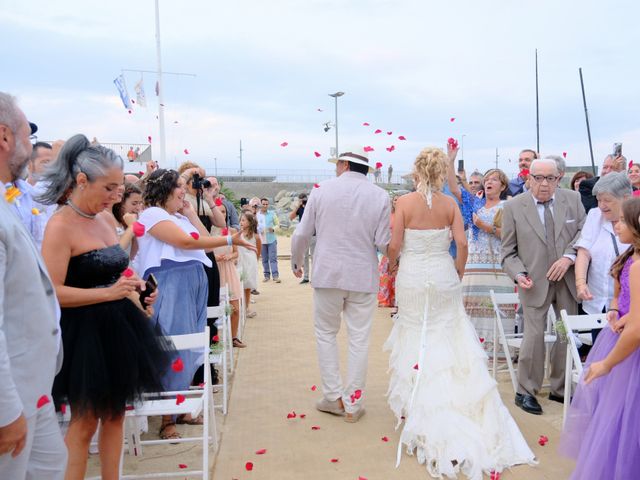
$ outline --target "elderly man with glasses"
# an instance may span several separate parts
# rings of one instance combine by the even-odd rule
[[[542,409],[536,398],[541,389],[544,372],[545,354],[544,334],[549,306],[553,305],[557,318],[561,309],[566,309],[569,314],[577,314],[577,296],[573,266],[576,256],[574,245],[578,238],[585,220],[585,212],[578,193],[568,189],[558,189],[558,182],[561,176],[555,158],[535,159],[530,166],[530,190],[510,200],[505,204],[501,237],[502,243],[502,267],[518,286],[518,292],[524,315],[524,336],[519,353],[518,374],[518,389],[515,400],[515,404],[530,414],[542,414]],[[551,350],[550,399],[562,402],[564,394],[564,374],[566,346],[559,337]]]

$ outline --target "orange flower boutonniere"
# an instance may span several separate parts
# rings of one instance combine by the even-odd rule
[[[5,192],[5,200],[9,203],[13,203],[21,194],[20,190],[16,187],[14,186],[10,186],[12,187],[7,188]]]

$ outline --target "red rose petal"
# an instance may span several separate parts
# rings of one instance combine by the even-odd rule
[[[225,236],[229,235],[229,229],[226,227],[221,230],[221,235],[223,236]]]
[[[265,449],[260,449],[255,452],[256,455],[262,455],[266,453],[268,451]]]
[[[352,405],[353,404],[355,403],[355,395],[352,394],[350,397]]]
[[[137,221],[133,223],[132,228],[133,232],[136,237],[140,237],[144,235],[146,230],[145,225]]]
[[[450,120],[450,122],[454,122],[455,121],[455,117],[451,117]]]
[[[126,407],[125,405],[125,410],[128,411],[132,411],[134,410],[134,406],[132,405],[127,405]]]
[[[283,142],[279,145],[282,147],[286,147],[288,146],[288,142],[284,141],[286,142]]]
[[[186,147],[183,151],[185,155],[186,153],[188,156],[189,152],[188,149]]]
[[[122,277],[123,276],[126,278],[130,278],[134,275],[134,271],[131,268],[127,267],[122,273]]]
[[[359,475],[358,480],[369,480],[365,477],[360,476]]]
[[[190,232],[190,236],[195,239],[198,240],[200,236],[198,232]]]
[[[398,139],[402,141],[405,141],[406,139],[406,137],[402,135],[398,136]]]
[[[480,343],[484,343],[485,342],[485,338],[483,337],[479,337],[479,339]]]
[[[311,391],[315,391],[317,390],[317,386],[316,385],[312,385],[311,387]]]
[[[391,135],[394,133],[392,131],[388,131],[387,133],[386,131],[387,135]]]
[[[413,367],[414,368],[412,369],[419,370],[419,366],[417,362]]]
[[[375,167],[377,169],[382,168],[383,164],[380,162],[376,162]]]
[[[198,384],[199,389],[200,388],[203,388],[205,384],[206,383],[202,382]]]
[[[633,165],[633,160],[630,160],[628,166],[629,169],[631,169]]]
[[[254,466],[252,462],[247,462],[245,465],[245,469],[248,471],[252,471]]]
[[[148,136],[148,143],[152,143],[152,137],[150,136]]]
[[[43,395],[38,399],[37,403],[37,407],[38,409],[51,402],[48,396],[47,395]]]
[[[319,112],[323,112],[323,109],[319,108],[316,110]]]
[[[562,152],[563,157],[566,158],[567,154],[567,152]]]
[[[338,463],[339,461],[339,459],[337,458],[332,458],[330,461],[333,463]]]
[[[320,157],[321,155],[322,154],[316,151],[314,151],[315,158],[316,157]]]
[[[374,148],[370,146],[365,146],[364,149],[365,152],[370,152],[374,151]]]
[[[215,343],[219,342],[219,335],[215,335],[212,337],[212,341]]]
[[[381,436],[381,440],[384,442],[388,442],[389,441],[388,437],[384,436],[382,438]]]
[[[287,419],[292,419],[297,417],[296,413],[294,412],[296,411],[293,411],[287,414]]]
[[[130,100],[132,104],[135,104],[135,101],[136,100],[132,99]]]
[[[316,430],[320,430],[320,426],[313,426],[312,425],[311,430],[316,431]]]
[[[177,394],[176,399],[176,405],[179,405],[183,403],[186,399],[186,397],[185,396],[181,394]]]
[[[302,419],[306,418],[306,414],[299,414],[299,417]]]
[[[365,122],[361,125],[366,126],[370,126],[370,123],[366,122]]]
[[[544,435],[540,435],[539,439],[538,440],[538,444],[542,446],[545,446],[548,441],[548,437],[547,437]]]
[[[314,188],[318,188],[321,186],[317,183],[315,183],[314,186]]]
[[[374,134],[378,134],[382,132],[382,130],[378,129],[377,128],[374,132]]]
[[[142,174],[143,176],[145,172],[141,171],[139,171],[138,174],[142,176]]]
[[[177,466],[181,469],[185,469],[188,468],[186,464],[180,464]]]
[[[216,198],[215,201],[215,205],[218,207],[222,206],[223,204],[222,200],[220,198]]]
[[[61,404],[60,407],[60,411],[62,415],[65,415],[66,413],[67,405],[65,404]]]
[[[172,363],[171,367],[174,372],[180,372],[184,369],[184,365],[182,359],[179,357]]]
[[[362,394],[362,391],[360,390],[355,390],[354,395],[355,399],[360,399]]]
[[[501,475],[500,472],[492,471],[491,470],[490,476],[490,480],[500,480]]]
[[[128,112],[130,114],[132,114],[132,110],[129,109]]]

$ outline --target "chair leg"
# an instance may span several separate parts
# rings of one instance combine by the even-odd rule
[[[570,348],[570,344],[571,343],[567,342],[567,353],[565,367],[565,382],[564,391],[563,414],[563,419],[562,423],[564,428],[568,411],[571,394],[572,378],[573,362],[571,353]]]

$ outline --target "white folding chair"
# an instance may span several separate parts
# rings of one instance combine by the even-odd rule
[[[583,332],[590,332],[595,329],[600,329],[607,326],[606,314],[578,315],[568,315],[566,310],[561,310],[561,318],[566,332],[567,340],[567,350],[565,372],[565,379],[563,415],[563,426],[565,421],[569,406],[573,384],[577,384],[583,371],[583,365],[580,357],[576,340],[576,336]]]
[[[231,314],[230,310],[232,307],[229,301],[229,293],[228,286],[226,285],[220,287],[219,305],[224,307],[225,311],[225,315],[222,326],[226,329],[229,340],[229,349],[225,349],[228,356],[227,368],[231,374],[233,373],[234,363],[234,355],[232,341],[233,343],[233,338],[231,326]],[[219,324],[221,317],[219,317]]]
[[[133,446],[135,455],[141,455],[143,446],[195,442],[201,442],[203,451],[202,456],[202,470],[181,470],[173,472],[129,475],[122,475],[121,479],[148,478],[189,477],[198,476],[206,480],[209,478],[209,445],[213,443],[213,449],[217,449],[218,444],[216,422],[213,408],[209,356],[209,330],[208,326],[203,333],[169,336],[177,351],[203,349],[204,367],[204,382],[202,388],[197,388],[181,391],[161,392],[145,395],[149,399],[134,405],[133,409],[126,412],[126,431],[127,439]],[[202,436],[198,437],[190,437],[178,439],[156,440],[141,440],[138,432],[133,425],[135,418],[141,416],[153,416],[189,414],[196,419],[201,412],[203,416]],[[184,401],[178,404],[177,399],[178,394],[184,396]]]
[[[218,383],[213,385],[212,388],[218,387],[222,387],[223,398],[221,406],[214,403],[214,408],[221,408],[223,414],[226,415],[228,406],[229,375],[227,363],[228,355],[227,350],[233,348],[231,339],[227,325],[229,321],[224,304],[219,306],[207,308],[207,317],[210,319],[217,318],[218,334],[223,349],[217,353],[210,353],[209,357],[211,365],[217,365],[220,367],[218,371]]]
[[[494,338],[499,338],[501,346],[507,362],[507,366],[514,392],[518,393],[518,384],[516,370],[511,357],[510,349],[519,350],[521,346],[523,337],[523,333],[505,333],[503,322],[505,316],[501,309],[501,306],[508,305],[516,305],[520,303],[519,297],[517,293],[495,293],[494,290],[490,290],[490,296],[496,317],[494,325]],[[556,340],[556,336],[553,332],[553,324],[555,316],[551,307],[547,318],[547,324],[544,339],[546,349],[545,360],[545,372],[549,372],[549,347],[554,344]],[[498,342],[494,340],[493,363],[492,367],[494,379],[496,377],[497,371],[497,346]]]
[[[239,317],[239,321],[238,338],[243,338],[244,329],[246,318],[246,309],[244,293],[244,284],[242,280],[240,281],[239,304],[239,310],[240,308]]]

